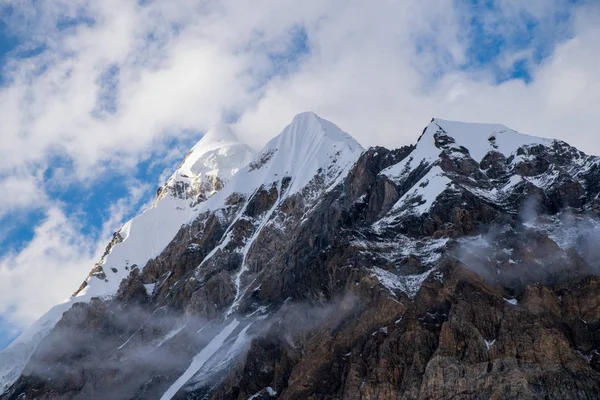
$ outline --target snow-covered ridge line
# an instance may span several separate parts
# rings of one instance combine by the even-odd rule
[[[466,149],[473,160],[479,162],[491,151],[499,152],[507,157],[514,153],[523,146],[540,144],[551,147],[555,140],[526,135],[510,129],[503,125],[497,124],[469,123],[450,121],[434,118],[424,131],[418,142],[414,151],[405,160],[386,169],[381,173],[393,178],[398,179],[407,171],[417,167],[421,163],[432,163],[438,160],[441,150],[436,143],[436,134],[446,135],[453,139],[452,147]]]
[[[418,182],[411,187],[397,202],[390,211],[387,220],[392,220],[399,216],[411,214],[421,215],[428,211],[441,193],[456,183],[448,172],[443,171],[444,158],[451,163],[470,162],[475,163],[478,170],[484,160],[492,155],[505,159],[512,166],[527,161],[526,149],[538,146],[550,148],[562,143],[556,140],[536,137],[520,133],[498,124],[467,123],[450,121],[434,118],[419,137],[416,147],[409,156],[400,162],[380,172],[400,186],[404,185],[411,173],[420,168],[424,171]],[[502,196],[519,181],[525,180],[535,182],[536,178],[530,177],[524,178],[518,175],[513,175],[503,188],[493,188],[488,191],[478,188],[465,186],[465,189],[494,202],[500,202]]]
[[[186,199],[192,199],[192,205],[211,196],[235,175],[240,169],[248,164],[254,156],[254,151],[237,137],[230,127],[226,125],[218,125],[207,132],[202,138],[188,153],[177,169],[167,181],[164,187],[159,189],[158,196],[159,201],[168,192],[178,197]]]
[[[224,188],[204,204],[205,208],[212,210],[218,208],[231,194],[236,193],[249,195],[261,186],[268,187],[272,184],[280,181],[285,177],[290,178],[290,183],[286,190],[287,196],[301,191],[318,173],[323,174],[325,186],[330,184],[345,171],[354,164],[364,149],[356,140],[332,123],[319,117],[311,111],[297,115],[289,125],[277,136],[268,142],[265,146],[251,162],[237,173]]]
[[[209,131],[191,150],[165,186],[168,190],[163,191],[153,206],[126,223],[118,232],[122,240],[114,245],[100,263],[97,273],[88,277],[82,290],[62,304],[57,305],[31,326],[5,350],[0,353],[0,390],[4,390],[16,380],[41,341],[54,327],[64,313],[76,302],[87,302],[93,297],[109,297],[116,294],[121,281],[127,277],[132,269],[141,268],[150,260],[158,256],[169,244],[182,226],[191,222],[201,213],[222,208],[230,194],[237,193],[248,196],[261,187],[280,181],[285,177],[291,179],[285,195],[300,192],[318,173],[322,175],[324,186],[329,186],[345,175],[363,151],[362,146],[346,133],[333,124],[310,112],[297,115],[281,134],[271,140],[255,158],[250,148],[239,140],[227,126],[220,126]],[[186,192],[192,186],[203,192],[191,201]]]

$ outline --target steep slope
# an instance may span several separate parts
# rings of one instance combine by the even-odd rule
[[[89,301],[94,297],[111,296],[117,293],[120,282],[129,275],[131,270],[145,265],[147,261],[158,255],[171,241],[177,232],[195,213],[195,205],[211,196],[218,190],[241,168],[247,164],[253,154],[251,149],[239,141],[229,127],[219,126],[208,131],[192,149],[164,187],[160,188],[154,205],[125,224],[115,233],[102,258],[96,265],[86,280],[73,296],[61,304],[55,306],[30,327],[6,349],[0,352],[0,392],[16,380],[39,343],[61,318],[63,313],[71,308],[76,302]]]
[[[411,155],[401,162],[382,171],[398,188],[398,199],[382,219],[374,223],[373,230],[385,236],[386,231],[407,234],[401,238],[407,243],[401,257],[412,255],[422,258],[421,267],[427,269],[423,274],[405,278],[412,283],[417,283],[425,278],[439,259],[432,252],[442,253],[447,244],[454,245],[452,239],[469,235],[471,242],[487,240],[490,227],[506,231],[509,224],[517,220],[534,218],[538,213],[546,214],[557,224],[551,225],[561,231],[560,218],[551,217],[566,209],[579,214],[590,212],[597,207],[597,172],[598,158],[589,156],[561,141],[538,138],[518,133],[501,125],[460,123],[434,119],[426,128]],[[379,277],[387,279],[388,286],[405,287],[411,293],[416,293],[418,286],[408,287],[401,277],[400,282],[384,272],[376,270]],[[499,269],[497,275],[502,275],[503,271]],[[510,257],[507,262],[515,262]],[[376,253],[383,254],[380,248]]]
[[[241,170],[221,192],[204,205],[203,209],[218,215],[221,226],[226,227],[223,237],[202,262],[195,276],[205,274],[200,267],[206,265],[206,270],[212,273],[212,268],[220,268],[221,260],[226,257],[230,268],[238,263],[231,258],[237,258],[240,265],[234,280],[235,293],[233,302],[227,311],[228,315],[237,309],[239,301],[247,291],[246,283],[256,280],[254,275],[265,261],[266,247],[276,246],[275,242],[282,241],[287,230],[294,229],[304,216],[318,200],[321,194],[331,188],[344,177],[364,149],[351,137],[330,122],[322,119],[310,111],[296,116],[280,135],[271,140],[248,166]],[[252,248],[262,246],[263,251],[258,260],[249,254]]]
[[[178,169],[159,192],[154,206],[124,225],[115,235],[104,256],[74,296],[63,304],[57,306],[37,322],[14,343],[18,350],[7,349],[6,360],[2,365],[7,365],[6,386],[14,381],[37,346],[65,312],[78,302],[86,302],[96,297],[109,299],[116,294],[121,280],[129,275],[137,276],[138,270],[158,254],[169,251],[169,242],[176,238],[181,226],[197,216],[195,224],[200,224],[205,215],[232,221],[247,223],[252,217],[242,214],[242,205],[252,208],[254,213],[261,212],[253,220],[255,231],[242,238],[235,228],[230,230],[207,260],[231,243],[232,234],[248,243],[227,253],[239,256],[266,225],[275,207],[270,203],[271,210],[255,210],[267,206],[262,198],[268,188],[271,194],[274,188],[279,188],[281,195],[276,204],[300,191],[313,193],[315,197],[345,173],[362,151],[362,146],[329,122],[321,119],[312,113],[305,113],[297,116],[282,134],[270,141],[254,160],[238,171],[247,161],[248,147],[238,143],[229,129],[222,127],[209,131],[191,151]],[[231,284],[235,284],[235,293],[228,293],[236,299],[242,296],[242,277],[247,269],[242,258],[237,272],[231,276]],[[151,282],[142,288],[144,292],[156,286],[160,289],[168,282],[157,282],[153,278],[153,267],[157,263],[150,263],[145,270]],[[178,276],[169,270],[165,274],[172,280]],[[20,341],[29,347],[26,351],[19,346]],[[234,199],[238,204],[230,206]]]
[[[564,143],[521,134],[501,125],[487,124],[468,124],[434,119],[427,127],[420,138],[415,151],[408,159],[383,171],[389,177],[399,185],[406,184],[410,174],[415,178],[415,171],[423,171],[413,190],[408,190],[393,208],[392,215],[396,215],[396,211],[413,212],[421,214],[427,211],[438,196],[452,184],[473,192],[499,204],[523,181],[551,184],[550,180],[561,166],[552,166],[550,162],[536,159],[537,154],[549,151],[555,159],[564,154],[555,154]],[[577,155],[575,159],[568,157],[569,167],[574,168],[581,167],[578,159],[584,155]],[[565,147],[565,152],[577,150]]]
[[[600,160],[559,141],[531,137],[498,125],[462,123],[433,119],[415,145],[392,150],[377,147],[364,151],[357,142],[331,123],[311,113],[301,114],[218,191],[202,202],[186,180],[201,169],[173,176],[185,183],[170,199],[192,205],[187,221],[151,259],[127,271],[114,295],[75,304],[42,341],[21,375],[2,398],[237,399],[411,399],[504,398],[593,399],[600,390],[600,253],[595,250],[599,229]],[[144,243],[143,231],[125,230],[126,241],[113,247],[111,255],[135,236]]]
[[[208,131],[187,155],[177,170],[157,193],[157,200],[153,206],[125,224],[116,234],[105,255],[75,295],[88,298],[115,294],[121,281],[128,276],[130,270],[143,266],[149,260],[159,255],[172,240],[181,227],[195,217],[201,204],[219,191],[242,168],[252,159],[253,153],[248,146],[240,142],[228,126],[219,126]]]

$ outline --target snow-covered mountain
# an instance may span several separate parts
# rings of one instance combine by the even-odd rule
[[[126,223],[115,233],[112,241],[108,244],[105,254],[92,270],[88,277],[74,295],[61,304],[56,305],[30,327],[6,349],[0,353],[0,392],[15,381],[40,342],[61,318],[63,313],[71,308],[74,303],[88,301],[94,297],[110,297],[117,293],[120,282],[128,276],[130,271],[156,257],[171,241],[182,225],[188,222],[195,214],[195,205],[211,196],[225,184],[235,173],[252,159],[253,151],[239,140],[228,126],[217,126],[207,132],[197,144],[190,150],[185,159],[163,187],[158,190],[157,199],[153,206]]]
[[[192,206],[196,203],[204,201],[222,188],[227,181],[252,160],[254,153],[247,145],[241,142],[229,126],[225,125],[218,125],[207,132],[197,144],[192,148],[176,171],[168,180],[166,184],[156,195],[159,200],[169,192],[176,197],[186,199],[191,199]]]
[[[125,224],[115,235],[105,254],[73,297],[50,310],[0,355],[0,386],[5,398],[257,399],[468,398],[593,398],[600,390],[600,257],[594,243],[600,232],[600,161],[560,141],[527,136],[500,125],[464,123],[433,119],[414,145],[392,150],[379,147],[365,150],[351,136],[313,113],[302,113],[256,154],[224,125],[206,133],[159,192],[154,206]]]

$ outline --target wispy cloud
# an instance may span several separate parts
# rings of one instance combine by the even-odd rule
[[[0,257],[0,315],[14,329],[21,329],[30,323],[49,307],[68,298],[86,277],[94,263],[98,261],[113,233],[126,217],[146,206],[144,197],[148,192],[148,184],[132,182],[127,196],[115,201],[105,212],[106,217],[96,234],[82,234],[85,229],[84,225],[89,223],[85,216],[74,212],[68,216],[58,204],[49,206],[45,211],[45,216],[34,229],[32,239],[19,252],[7,252]]]
[[[86,276],[83,265],[90,265],[94,258],[95,250],[92,243],[89,243],[77,234],[77,229],[65,216],[61,211],[53,208],[47,211],[47,217],[35,230],[33,240],[20,252],[16,254],[9,254],[0,260],[0,311],[6,320],[17,328],[21,328],[39,315],[40,311],[67,298],[72,291],[74,286]]]

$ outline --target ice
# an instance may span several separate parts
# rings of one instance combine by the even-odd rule
[[[518,303],[517,299],[510,299],[504,298],[505,301],[510,304],[516,306]]]
[[[290,177],[290,182],[286,192],[286,196],[299,192],[307,186],[318,173],[322,174],[324,180],[323,187],[330,187],[339,177],[343,178],[364,150],[356,140],[332,123],[319,117],[311,111],[297,115],[290,124],[276,137],[269,142],[247,166],[239,171],[223,189],[205,203],[205,209],[215,209],[221,207],[229,196],[234,193],[246,194],[250,195],[262,186],[266,188],[286,177]]]
[[[261,390],[255,394],[249,397],[248,400],[255,400],[260,398],[261,395],[265,390],[269,396],[274,397],[277,395],[277,391],[276,391],[271,387],[270,386]]]
[[[486,344],[487,350],[488,350],[495,344],[496,340],[497,339],[490,340],[484,339]]]
[[[238,319],[234,319],[225,326],[223,330],[216,335],[193,359],[190,365],[187,369],[166,391],[161,398],[161,400],[169,400],[195,375],[210,359],[223,345],[225,341],[231,334],[239,324]]]
[[[156,283],[153,283],[149,284],[144,284],[144,286],[148,295],[152,295],[153,292],[156,285]]]
[[[427,271],[421,274],[413,275],[397,275],[377,267],[371,268],[372,276],[377,277],[381,284],[387,288],[393,295],[395,290],[401,291],[407,294],[411,298],[415,297],[425,280],[430,274],[432,270]]]
[[[437,198],[448,186],[452,181],[444,175],[440,167],[435,166],[418,182],[413,187],[413,189],[404,194],[395,204],[388,214],[394,214],[395,211],[402,209],[415,201],[416,205],[406,211],[420,215],[429,210]]]

